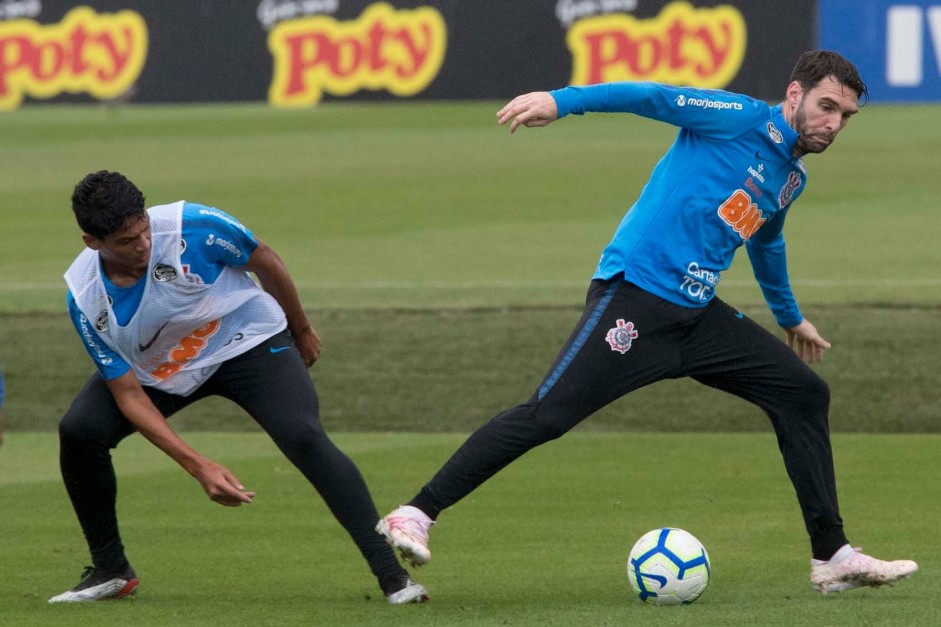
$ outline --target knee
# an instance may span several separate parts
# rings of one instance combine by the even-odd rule
[[[60,421],[58,429],[60,441],[65,442],[79,441],[88,438],[88,428],[86,427],[81,415],[71,407],[65,414]]]
[[[300,429],[295,429],[288,435],[279,434],[275,439],[276,443],[291,461],[297,463],[310,457],[317,458],[326,457],[324,448],[333,446],[323,429],[308,425]]]
[[[94,420],[95,416],[76,409],[74,405],[66,413],[60,421],[58,430],[61,446],[66,447],[77,445],[85,447],[92,446],[103,446],[109,448],[115,446],[120,437],[105,427],[104,420]]]
[[[542,407],[536,407],[533,411],[533,418],[542,442],[547,442],[559,438],[568,432],[572,427],[571,422],[564,413],[556,411],[551,411]]]
[[[825,415],[828,411],[830,403],[830,388],[826,381],[808,368],[805,376],[799,382],[799,386],[797,395],[798,401],[804,411],[812,413],[822,413]]]

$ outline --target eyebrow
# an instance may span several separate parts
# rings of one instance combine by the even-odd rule
[[[852,116],[858,113],[858,108],[848,109],[850,108],[843,109],[836,100],[828,96],[822,96],[820,99],[821,102],[825,102],[839,109],[843,110],[843,112],[848,114]]]
[[[132,241],[138,237],[149,228],[150,224],[149,217],[146,221],[146,226],[142,229],[133,235],[129,236],[122,237],[117,239],[117,243],[126,243]]]

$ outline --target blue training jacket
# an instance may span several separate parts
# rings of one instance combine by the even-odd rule
[[[804,320],[789,284],[782,227],[789,207],[805,188],[806,174],[803,159],[791,157],[798,135],[783,118],[781,105],[773,107],[755,98],[723,91],[638,82],[625,82],[566,88],[550,92],[557,104],[559,117],[588,112],[619,112],[632,113],[678,126],[680,130],[673,145],[656,166],[636,203],[627,212],[601,257],[593,278],[609,279],[623,272],[626,280],[676,305],[704,308],[713,297],[722,273],[731,265],[736,249],[745,244],[759,286],[779,325],[790,328]]]

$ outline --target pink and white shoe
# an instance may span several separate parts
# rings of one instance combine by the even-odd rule
[[[918,566],[916,562],[909,560],[885,561],[877,559],[862,553],[860,549],[844,545],[829,561],[823,562],[813,561],[810,578],[812,586],[824,594],[843,591],[864,586],[875,587],[892,584],[918,571]]]
[[[428,531],[435,522],[417,507],[405,505],[398,508],[379,520],[375,530],[386,538],[389,544],[399,551],[404,560],[413,566],[420,566],[430,562],[431,554],[428,545]]]

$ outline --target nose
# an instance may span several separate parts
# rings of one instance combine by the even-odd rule
[[[147,234],[142,234],[138,239],[136,249],[140,252],[144,252],[148,250],[150,246],[150,238]]]

